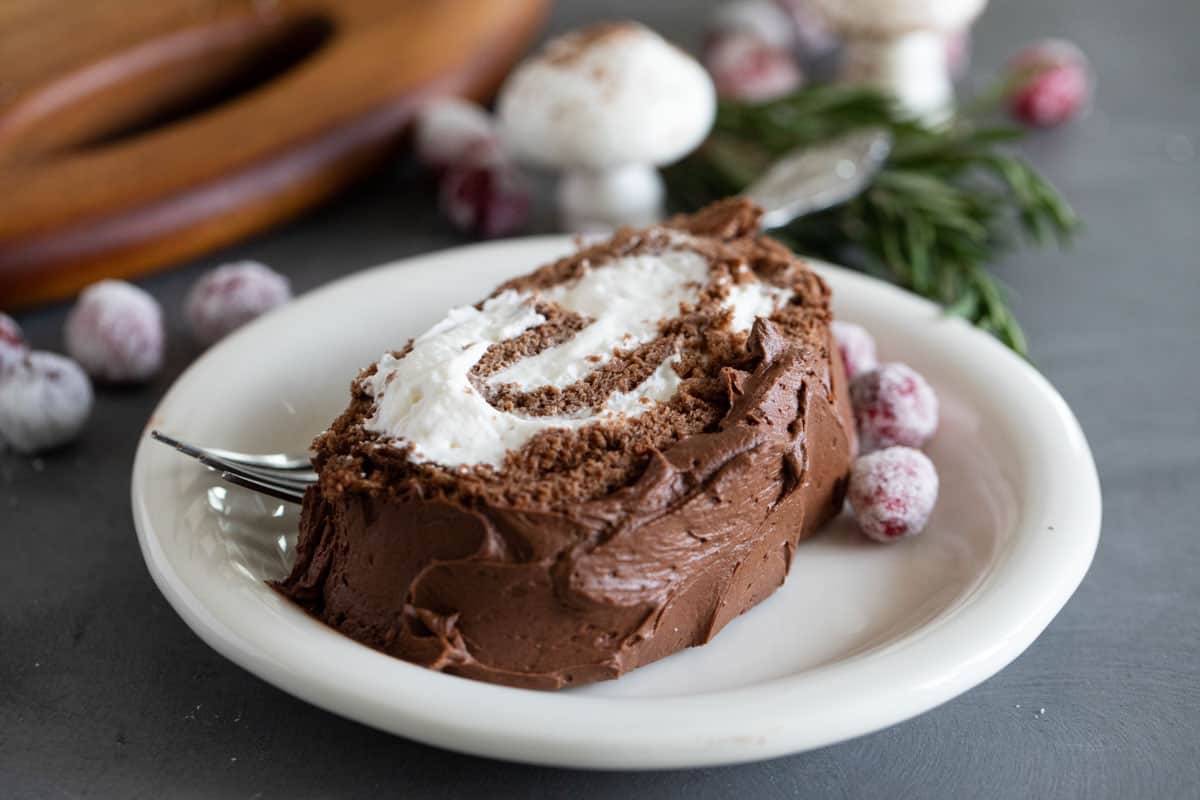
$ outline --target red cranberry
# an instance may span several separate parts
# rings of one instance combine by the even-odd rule
[[[773,46],[751,36],[736,33],[718,38],[707,50],[705,62],[711,74],[718,93],[723,98],[751,102],[764,102],[793,92],[803,84],[803,75],[795,58],[788,50]]]
[[[93,405],[93,391],[87,376],[77,363],[60,355],[44,352],[30,352],[5,372],[0,382],[0,440],[22,453],[34,453],[61,445],[75,438],[84,427]]]
[[[460,230],[485,238],[493,238],[517,233],[528,224],[532,205],[530,188],[525,174],[503,152],[496,143],[488,141],[470,147],[457,162],[451,165],[442,176],[439,188],[439,206],[446,218]]]
[[[88,287],[80,296],[67,318],[64,335],[67,352],[95,379],[110,382],[140,382],[149,379],[162,368],[165,349],[165,331],[162,311],[157,301],[144,290],[123,281],[105,280]]]
[[[1010,112],[1013,117],[1024,124],[1041,127],[1052,127],[1068,121],[1079,115],[1089,104],[1092,91],[1092,78],[1086,57],[1078,47],[1068,41],[1051,39],[1038,42],[1024,49],[1010,64],[1011,75],[1007,99]]]
[[[0,312],[0,375],[14,364],[29,351],[21,328],[12,317]]]
[[[243,261],[223,265],[203,275],[192,287],[185,302],[185,315],[196,338],[206,344],[214,342],[261,315],[291,300],[291,289],[288,279],[259,262]]]
[[[938,421],[938,401],[934,390],[920,374],[906,365],[899,363],[888,363],[863,373],[853,379],[850,388],[850,395],[858,428],[861,449],[865,453],[897,445],[918,448],[924,445],[936,430]]]
[[[869,332],[862,326],[852,323],[836,320],[832,324],[832,332],[838,347],[847,376],[851,379],[864,372],[875,368],[878,364],[875,341]]]
[[[906,447],[891,447],[862,456],[856,460],[851,473],[847,496],[858,525],[867,536],[880,542],[889,542],[919,533],[923,530],[936,502],[939,484],[937,472],[931,461],[921,451]]]

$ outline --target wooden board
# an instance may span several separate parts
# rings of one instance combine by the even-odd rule
[[[407,120],[423,99],[445,92],[486,98],[525,48],[544,16],[549,0],[165,0],[133,3],[125,0],[5,0],[0,5],[0,309],[66,297],[99,278],[135,276],[234,241],[313,205],[377,165],[397,142]]]

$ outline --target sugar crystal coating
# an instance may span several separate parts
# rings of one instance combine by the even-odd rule
[[[932,437],[938,425],[938,401],[934,390],[919,373],[902,363],[887,363],[858,375],[851,380],[850,393],[860,439],[861,452],[865,453],[897,445],[920,448]]]
[[[1069,41],[1058,39],[1047,39],[1036,42],[1022,50],[1011,63],[1007,99],[1010,115],[1023,124],[1041,127],[1051,127],[1070,121],[1086,109],[1091,100],[1093,79],[1087,58],[1079,48]]]
[[[790,16],[797,46],[802,56],[807,59],[815,59],[829,53],[837,47],[837,38],[825,22],[818,10],[813,7],[812,0],[776,0],[776,3]]]
[[[959,80],[965,76],[970,64],[972,45],[971,35],[969,27],[943,33],[943,42],[948,72],[953,80]]]
[[[858,458],[852,469],[847,497],[859,526],[867,536],[881,542],[889,542],[920,533],[925,527],[936,502],[939,484],[937,472],[931,460],[918,450],[906,447],[890,447]]]
[[[830,326],[838,347],[847,376],[851,379],[878,366],[875,340],[865,328],[857,324],[836,320]]]
[[[507,157],[495,142],[486,141],[470,146],[459,160],[449,165],[441,178],[438,197],[440,210],[459,230],[484,238],[493,238],[512,234],[524,228],[529,220],[532,204],[531,190],[522,170]]]
[[[12,317],[0,312],[0,374],[12,366],[29,351],[21,328]]]
[[[74,439],[84,427],[93,405],[93,391],[88,377],[79,365],[69,358],[48,352],[30,352],[0,377],[0,439],[22,453],[33,453],[52,448]]]
[[[95,379],[110,382],[139,382],[151,378],[162,366],[165,349],[165,333],[162,310],[157,301],[144,290],[123,281],[105,280],[88,287],[82,294],[67,319],[64,335],[67,352]]]
[[[797,30],[790,11],[774,0],[727,0],[717,6],[710,15],[707,23],[709,44],[716,39],[734,34],[757,40],[779,50],[791,50],[796,43]]]
[[[291,288],[288,279],[259,262],[243,261],[223,265],[203,275],[192,287],[185,302],[185,315],[196,339],[207,344],[215,342],[234,330],[291,299]]]
[[[487,111],[477,104],[467,100],[451,97],[442,97],[429,102],[418,111],[414,121],[414,147],[417,158],[421,163],[436,169],[444,169],[458,162],[470,148],[482,142],[494,140],[497,136],[495,123]]]
[[[706,51],[705,64],[712,75],[718,94],[723,98],[753,102],[767,101],[794,92],[803,82],[804,76],[794,56],[789,51],[743,34],[727,34],[716,39]]]

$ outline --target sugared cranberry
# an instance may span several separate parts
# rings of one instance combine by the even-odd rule
[[[144,290],[123,281],[105,280],[91,286],[82,293],[67,318],[64,335],[67,352],[96,380],[111,382],[139,382],[151,378],[162,366],[165,349],[165,333],[162,310],[157,301]]]
[[[223,265],[203,275],[190,290],[185,303],[185,315],[196,338],[203,343],[212,343],[261,315],[289,301],[292,295],[288,279],[259,262],[243,261]]]
[[[493,118],[480,105],[458,98],[446,97],[429,101],[419,110],[414,121],[414,147],[417,158],[424,165],[439,170],[448,168],[463,158],[469,149],[483,142],[496,140],[497,133]]]
[[[21,328],[12,317],[6,314],[0,313],[0,374],[13,365],[29,351]]]
[[[960,79],[965,75],[969,65],[971,52],[971,36],[969,28],[964,28],[946,33],[943,38],[947,68],[950,75],[954,80]]]
[[[918,450],[906,447],[892,447],[862,456],[856,460],[851,473],[847,497],[858,525],[867,536],[881,542],[889,542],[919,533],[923,530],[936,502],[939,483],[936,469],[928,457]]]
[[[442,174],[439,190],[439,206],[445,216],[460,230],[485,238],[500,237],[518,232],[528,224],[532,204],[530,187],[526,176],[495,142],[488,141],[472,146]]]
[[[734,0],[718,4],[709,17],[707,28],[706,49],[721,39],[734,35],[750,37],[770,47],[782,50],[790,50],[796,43],[796,31],[788,10],[772,0]]]
[[[773,46],[751,36],[736,33],[719,38],[706,51],[705,65],[709,69],[718,93],[722,98],[751,102],[764,102],[793,92],[803,84],[803,75],[795,58],[788,50]]]
[[[837,320],[832,323],[832,332],[838,347],[848,378],[852,379],[860,374],[878,366],[875,341],[869,332],[862,326],[852,323]]]
[[[861,451],[865,453],[898,445],[916,448],[923,446],[936,431],[938,420],[938,401],[934,390],[920,374],[906,365],[899,363],[888,363],[857,375],[851,382],[850,394],[859,434]]]
[[[77,363],[63,356],[46,352],[31,352],[24,356],[0,377],[0,440],[22,453],[33,453],[52,448],[74,439],[82,429],[90,413],[93,402],[93,391],[87,376]]]
[[[1089,104],[1092,91],[1092,77],[1086,56],[1077,46],[1064,40],[1049,39],[1035,43],[1021,51],[1011,63],[1007,99],[1009,110],[1013,117],[1024,124],[1041,127],[1052,127],[1068,121],[1079,115]]]
[[[837,46],[837,40],[820,14],[813,7],[812,0],[776,0],[777,5],[785,11],[791,20],[793,32],[802,55],[808,59],[816,59],[832,51]]]

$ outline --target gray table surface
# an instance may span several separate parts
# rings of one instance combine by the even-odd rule
[[[0,797],[361,797],[542,796],[659,797],[998,797],[1179,798],[1200,796],[1200,367],[1200,92],[1199,6],[1192,0],[1009,0],[994,3],[976,29],[975,75],[987,74],[1021,43],[1050,33],[1070,37],[1092,55],[1101,87],[1092,114],[1084,123],[1031,141],[1028,152],[1078,206],[1089,233],[1069,252],[1024,252],[1002,265],[1040,367],[1076,410],[1095,452],[1105,493],[1105,525],[1094,566],[1077,594],[1034,646],[998,676],[930,713],[882,732],[814,752],[738,767],[657,773],[601,773],[524,767],[448,753],[379,733],[297,701],[220,658],[186,628],[153,586],[136,545],[127,497],[134,442],[155,403],[196,352],[174,319],[168,369],[148,388],[100,393],[93,422],[79,444],[41,459],[0,457]],[[459,244],[402,163],[335,203],[279,230],[143,283],[174,311],[189,284],[204,269],[231,258],[258,258],[289,274],[300,291],[377,262]],[[699,40],[702,4],[562,1],[550,22],[554,32],[597,18],[635,16],[686,44]],[[48,309],[20,316],[37,347],[60,349],[64,308]]]

